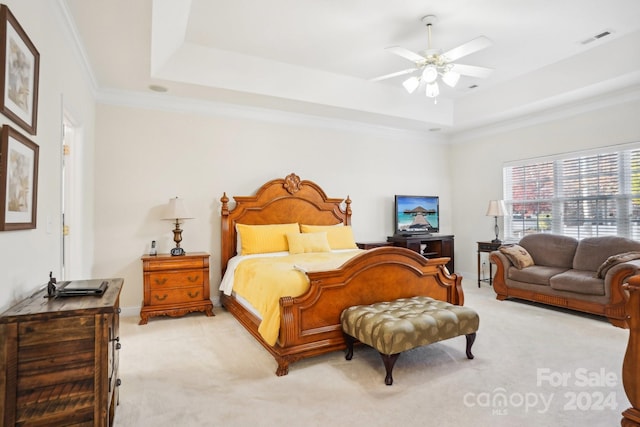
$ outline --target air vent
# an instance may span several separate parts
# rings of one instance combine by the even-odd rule
[[[611,34],[609,31],[605,31],[593,37],[596,39],[599,39],[603,37],[607,36]]]
[[[581,40],[581,44],[585,45],[605,37],[610,35],[614,32],[613,31],[608,29],[609,30],[603,30],[602,32],[582,41]]]

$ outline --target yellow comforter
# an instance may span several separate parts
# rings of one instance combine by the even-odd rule
[[[349,259],[362,252],[358,250],[344,252],[330,252],[297,254],[278,257],[253,258],[242,261],[235,270],[233,290],[249,302],[263,316],[258,331],[269,345],[274,345],[278,338],[280,323],[280,315],[279,298],[286,296],[296,297],[301,295],[309,288],[309,282],[305,273],[301,270],[310,271],[331,270],[339,267]]]

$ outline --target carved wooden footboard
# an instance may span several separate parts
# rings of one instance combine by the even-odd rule
[[[298,297],[284,297],[280,299],[280,323],[279,340],[275,346],[268,345],[258,332],[260,320],[245,308],[232,296],[221,294],[221,304],[275,357],[278,367],[276,373],[279,377],[288,373],[289,364],[300,359],[345,348],[339,319],[341,311],[353,305],[364,304],[422,295],[460,305],[464,302],[460,276],[449,274],[444,267],[450,258],[441,258],[428,260],[415,252],[404,248],[384,247],[364,252],[347,261],[340,269],[307,273],[310,283],[308,291]],[[229,210],[227,194],[222,197],[222,272],[226,270],[228,259],[236,253],[236,235],[235,224],[272,224],[297,222],[303,224],[330,225],[339,223],[350,224],[350,199],[346,198],[346,209],[341,208],[342,199],[329,199],[317,185],[309,181],[301,181],[294,173],[283,179],[270,181],[261,187],[254,197],[235,197],[236,207]]]
[[[345,348],[345,344],[339,320],[340,314],[345,308],[355,305],[394,300],[398,298],[422,295],[460,305],[464,304],[460,276],[447,274],[444,268],[449,259],[443,258],[428,260],[413,251],[402,248],[385,247],[373,249],[355,257],[336,270],[309,273],[310,289],[300,297],[285,297],[280,299],[281,321],[279,340],[275,346],[268,345],[258,332],[259,320],[244,309],[233,297],[223,296],[222,303],[240,322],[276,359],[278,366],[276,373],[279,377],[288,373],[289,364],[300,359]]]
[[[628,279],[628,284],[624,285],[625,290],[629,292],[629,299],[626,305],[626,309],[628,318],[629,334],[629,338],[623,364],[622,375],[623,385],[627,396],[632,406],[622,413],[623,417],[620,424],[624,427],[640,427],[640,276],[634,276]]]

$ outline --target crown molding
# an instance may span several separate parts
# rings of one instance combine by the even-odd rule
[[[57,0],[56,2],[60,20],[62,21],[62,28],[66,29],[65,34],[69,41],[69,44],[76,58],[83,69],[89,83],[90,89],[95,99],[98,92],[98,85],[92,67],[76,26],[65,0]]]
[[[98,91],[96,101],[101,104],[189,114],[196,114],[253,120],[271,123],[298,126],[305,126],[347,132],[356,132],[378,137],[400,138],[413,140],[419,142],[440,144],[449,142],[446,135],[434,133],[427,130],[423,131],[390,126],[386,126],[362,121],[350,120],[257,107],[180,97],[163,94],[157,94],[126,91],[110,89],[103,89]]]
[[[449,133],[451,144],[464,143],[479,138],[486,137],[506,132],[567,118],[585,113],[615,106],[640,100],[640,85],[634,85],[629,87],[608,93],[579,100],[552,108],[550,108],[530,113],[524,113],[511,119],[504,120],[462,131]]]

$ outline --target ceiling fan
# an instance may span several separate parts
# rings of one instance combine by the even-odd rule
[[[455,63],[454,61],[488,47],[493,43],[485,36],[478,37],[457,47],[442,53],[440,49],[434,49],[431,45],[431,28],[438,18],[433,15],[426,15],[421,20],[428,28],[428,48],[419,54],[398,46],[393,46],[385,49],[388,51],[414,63],[414,67],[371,79],[374,82],[409,74],[416,73],[404,81],[403,85],[408,92],[412,93],[422,85],[426,85],[426,97],[436,98],[439,94],[438,77],[446,84],[451,87],[455,87],[459,80],[461,75],[482,78],[488,77],[493,70],[489,68]]]

